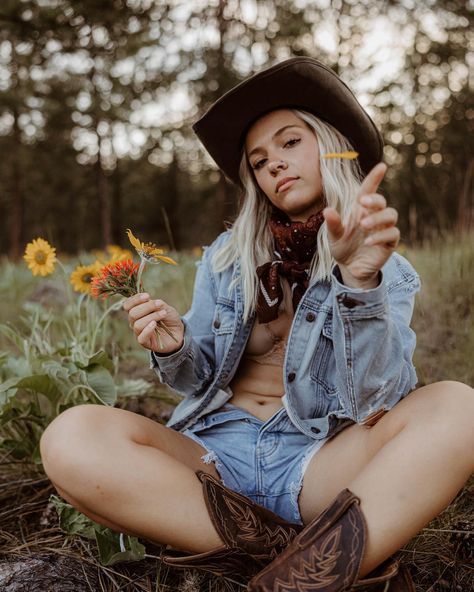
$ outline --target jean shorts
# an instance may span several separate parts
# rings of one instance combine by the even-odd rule
[[[223,484],[227,487],[250,498],[256,503],[267,508],[292,523],[303,524],[298,505],[298,497],[302,486],[303,476],[310,461],[327,440],[316,441],[299,431],[291,422],[283,406],[270,418],[265,422],[241,408],[227,402],[221,407],[199,419],[196,423],[182,433],[200,444],[207,452],[201,458],[206,465],[214,462]]]

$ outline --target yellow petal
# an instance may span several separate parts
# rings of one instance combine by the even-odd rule
[[[41,238],[38,238],[27,244],[23,258],[26,262],[33,275],[38,275],[45,276],[53,273],[56,261],[55,249],[48,242]]]
[[[163,249],[158,248],[154,247],[150,249],[150,254],[154,256],[162,255],[164,251],[163,250]]]
[[[143,250],[143,246],[140,240],[135,237],[130,229],[127,229],[127,234],[130,242],[137,251]]]
[[[333,153],[327,153],[323,155],[323,158],[341,158],[354,159],[358,157],[359,153],[354,151],[345,151],[347,152]]]
[[[166,256],[158,255],[157,258],[164,262],[169,263],[167,264],[179,265],[171,258]]]

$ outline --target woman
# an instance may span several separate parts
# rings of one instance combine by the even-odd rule
[[[420,279],[409,263],[394,252],[399,240],[396,212],[377,191],[385,173],[380,134],[346,85],[332,70],[311,58],[292,58],[251,77],[220,98],[193,127],[223,173],[242,187],[242,203],[236,223],[206,250],[198,269],[192,309],[182,318],[170,304],[142,293],[127,300],[124,306],[139,344],[151,351],[152,365],[162,380],[184,396],[166,427],[128,411],[89,404],[68,409],[49,425],[40,444],[45,469],[60,494],[83,513],[110,528],[164,543],[177,550],[164,558],[167,563],[251,578],[249,590],[356,590],[411,589],[410,579],[387,559],[448,505],[474,470],[473,393],[467,385],[446,381],[417,389],[412,358],[416,338],[409,325]],[[161,350],[155,335],[157,321],[165,321],[180,345],[163,333]],[[360,154],[357,161],[332,155],[354,150]]]

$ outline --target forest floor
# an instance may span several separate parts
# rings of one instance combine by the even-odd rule
[[[193,571],[169,568],[160,561],[162,547],[140,539],[147,552],[144,560],[104,566],[99,560],[95,542],[80,536],[67,534],[59,527],[58,516],[49,497],[56,492],[39,465],[16,459],[0,448],[0,592],[110,592],[114,591],[135,592],[237,592],[246,588],[229,580]],[[414,327],[419,338],[415,359],[420,385],[446,379],[462,381],[472,385],[474,381],[472,359],[474,348],[474,295],[470,287],[474,273],[474,250],[472,236],[461,240],[449,239],[441,244],[403,252],[420,273],[423,289],[417,300],[414,318]],[[474,478],[471,478],[446,510],[422,530],[397,556],[408,566],[415,582],[417,592],[472,592],[474,588]],[[151,396],[120,397],[115,405],[165,423],[175,402],[171,394],[166,393],[158,383]],[[137,379],[150,378],[148,366],[130,358],[119,371]]]

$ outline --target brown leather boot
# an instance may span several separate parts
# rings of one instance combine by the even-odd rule
[[[283,551],[302,529],[301,525],[289,523],[271,511],[255,503],[247,497],[235,492],[224,486],[212,476],[202,471],[197,471],[197,475],[203,485],[205,502],[212,522],[225,545],[217,549],[194,555],[177,551],[168,552],[162,559],[164,563],[170,566],[204,570],[217,575],[225,575],[244,582],[260,571]]]
[[[415,592],[415,588],[408,569],[404,566],[400,566],[397,560],[388,559],[369,574],[357,581],[351,588],[351,592]]]
[[[366,523],[360,508],[360,500],[346,488],[335,499],[328,508],[309,523],[296,537],[283,553],[249,582],[248,592],[415,592],[409,574],[405,569],[399,571],[399,566],[396,561],[388,560],[362,579],[358,579],[359,572],[366,541]]]
[[[357,579],[365,545],[366,533],[365,521],[359,506],[360,500],[347,489],[343,489],[328,508],[309,523],[296,537],[283,553],[260,573],[250,581],[248,588],[249,592],[300,592],[304,591],[319,592],[337,592],[348,591]]]

